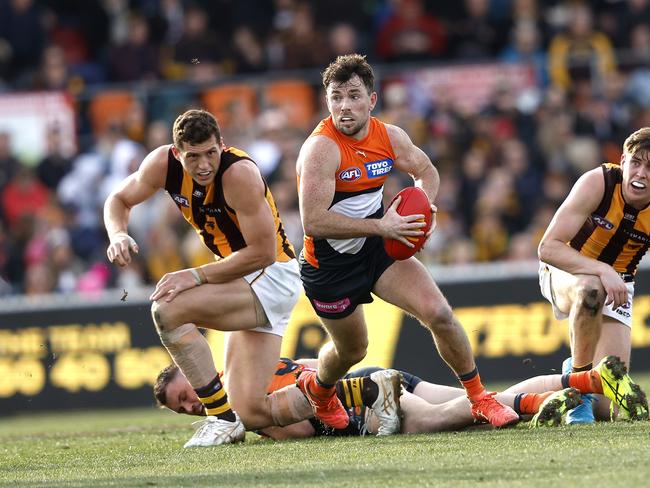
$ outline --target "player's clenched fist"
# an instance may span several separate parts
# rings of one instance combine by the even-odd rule
[[[139,248],[135,240],[126,233],[121,233],[116,235],[112,238],[107,250],[107,256],[109,261],[118,265],[121,267],[127,266],[131,261],[130,250],[137,254],[139,252]]]

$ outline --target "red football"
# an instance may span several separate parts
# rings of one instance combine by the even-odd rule
[[[397,240],[391,239],[384,239],[384,247],[388,255],[396,260],[405,260],[412,256],[421,249],[425,241],[426,233],[431,227],[432,221],[432,213],[430,203],[426,194],[422,189],[415,187],[407,187],[399,192],[391,201],[391,205],[398,196],[401,196],[401,200],[396,209],[398,214],[404,216],[416,214],[423,214],[425,217],[424,221],[427,225],[421,229],[425,234],[418,237],[408,237],[406,238],[415,245],[412,249]]]

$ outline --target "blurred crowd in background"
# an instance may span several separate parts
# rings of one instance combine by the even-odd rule
[[[431,0],[131,0],[0,0],[0,95],[36,91],[65,92],[75,103],[77,137],[75,154],[63,152],[62,133],[55,124],[47,129],[45,155],[37,160],[25,160],[13,149],[11,131],[0,129],[0,295],[81,292],[154,284],[164,273],[213,259],[164,193],[133,210],[130,231],[142,249],[129,268],[120,271],[107,264],[101,210],[105,198],[118,182],[136,169],[149,150],[171,141],[171,124],[180,111],[197,106],[214,107],[222,125],[225,143],[249,151],[271,186],[289,237],[298,249],[303,243],[297,200],[295,163],[299,147],[319,120],[327,115],[319,73],[338,54],[363,52],[376,68],[379,104],[373,115],[404,128],[435,164],[442,178],[438,200],[438,227],[420,257],[425,263],[448,264],[536,259],[536,246],[553,214],[581,173],[605,161],[618,162],[624,137],[637,128],[650,125],[650,0],[591,1],[469,0],[444,2]],[[498,84],[485,103],[471,109],[440,91],[422,96],[408,81],[414,70],[499,62],[529,66],[534,83],[523,92],[505,82]],[[283,109],[266,89],[292,79],[283,89],[294,105]],[[388,199],[410,182],[408,178],[393,175],[384,191]],[[112,119],[104,116],[121,103],[125,109]],[[107,90],[124,96],[98,102]]]

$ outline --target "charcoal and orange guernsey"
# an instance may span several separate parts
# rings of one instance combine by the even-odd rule
[[[288,358],[279,358],[276,368],[276,370],[273,376],[267,391],[270,394],[286,386],[295,385],[302,371],[311,369],[302,364],[296,362]]]
[[[369,119],[367,136],[360,141],[343,134],[337,130],[330,116],[319,123],[310,136],[324,136],[334,141],[339,148],[341,160],[335,179],[335,192],[329,210],[355,218],[380,218],[383,214],[382,200],[384,183],[392,169],[396,158],[384,123],[373,117]],[[362,237],[346,239],[317,239],[305,234],[303,255],[306,261],[315,268],[338,262],[341,254],[348,253],[354,254],[362,248],[367,238]]]

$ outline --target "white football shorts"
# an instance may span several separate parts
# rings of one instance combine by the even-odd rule
[[[250,285],[261,304],[264,310],[268,320],[267,324],[250,330],[274,334],[282,337],[287,327],[292,312],[299,298],[302,288],[297,260],[293,259],[287,262],[276,262],[262,270],[251,273],[243,277]]]
[[[552,289],[553,276],[558,276],[562,274],[569,274],[564,271],[547,264],[540,262],[539,273],[539,282],[542,295],[552,304],[553,311],[556,319],[561,320],[568,318],[568,314],[563,312],[558,309],[554,299],[554,292]],[[628,291],[628,302],[614,310],[611,305],[603,305],[602,314],[615,319],[630,328],[632,324],[632,309],[634,293],[634,282],[627,282],[626,284]]]

